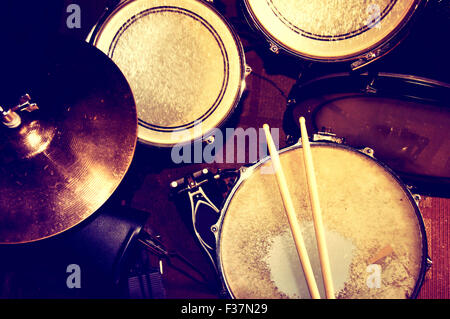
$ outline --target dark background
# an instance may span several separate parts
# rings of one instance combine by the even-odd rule
[[[17,85],[32,66],[28,57],[52,40],[53,35],[59,34],[83,41],[102,13],[107,2],[103,0],[55,1],[18,1],[3,1],[0,7],[0,28],[2,45],[0,65],[2,73],[0,91],[1,105],[10,103],[19,96]],[[244,163],[228,164],[193,164],[173,165],[167,152],[138,144],[132,166],[112,200],[132,207],[148,214],[148,220],[145,227],[148,232],[159,235],[166,246],[179,252],[190,259],[206,276],[212,284],[217,278],[207,258],[200,248],[192,233],[188,221],[190,212],[179,210],[170,198],[169,182],[206,167],[238,169]],[[275,55],[269,51],[267,43],[249,30],[239,13],[237,0],[216,1],[217,8],[236,28],[246,51],[247,63],[254,71],[247,79],[247,89],[237,109],[226,127],[261,127],[266,122],[272,127],[281,128],[288,94],[301,72],[308,68],[309,76],[348,71],[348,64],[315,64],[311,66],[308,62],[286,55]],[[420,14],[405,40],[385,57],[370,65],[369,69],[381,71],[423,76],[450,83],[448,54],[450,9],[449,1],[430,1],[428,8]],[[448,238],[449,230],[448,215],[449,199],[425,197],[421,204],[428,235],[431,257],[438,261],[427,274],[427,279],[419,297],[426,298],[449,298],[450,276],[448,269]],[[165,267],[166,271],[163,278],[168,298],[217,298],[219,294],[192,280],[169,267]],[[6,298],[27,296],[27,287],[12,270],[3,275],[3,285],[0,296]],[[66,7],[73,2],[81,7],[81,29],[68,29],[66,23],[67,16]],[[280,147],[286,146],[284,133],[280,131]]]

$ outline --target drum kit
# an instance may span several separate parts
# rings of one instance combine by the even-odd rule
[[[338,65],[345,71],[311,78],[301,76],[290,92],[282,125],[290,145],[238,170],[201,171],[172,182],[169,186],[177,201],[186,201],[190,206],[194,233],[217,273],[223,297],[236,298],[313,298],[309,280],[316,281],[320,298],[417,298],[431,261],[428,254],[426,230],[418,205],[420,197],[414,193],[448,195],[450,181],[448,136],[450,84],[427,78],[404,74],[367,71],[374,61],[382,60],[407,36],[411,27],[427,7],[427,0],[416,0],[336,1],[314,1],[238,0],[244,22],[272,54],[325,68]],[[169,152],[173,146],[214,141],[214,130],[225,126],[241,101],[251,69],[241,39],[232,23],[216,7],[212,0],[123,0],[110,2],[84,42],[57,37],[47,49],[33,57],[39,69],[19,80],[23,96],[11,108],[2,103],[0,133],[0,245],[9,247],[49,241],[84,225],[103,208],[122,182],[134,159],[137,145]],[[231,177],[232,181],[223,201],[211,200],[205,189],[209,184]],[[294,223],[303,236],[313,278],[309,277],[300,255]],[[367,279],[370,265],[379,265],[383,285],[375,287]],[[317,229],[311,197],[315,191],[320,201],[321,234]],[[277,162],[284,173],[283,180],[291,205],[287,205],[277,172],[267,173]],[[201,230],[197,228],[200,211],[205,209],[213,215]],[[154,239],[145,234],[139,241],[160,251]],[[312,171],[304,167],[307,149],[315,162]],[[332,273],[332,292],[327,291],[326,273]],[[317,186],[312,190],[309,173],[317,178]],[[323,267],[323,244],[330,268]],[[297,120],[306,117],[305,127]],[[119,241],[131,239],[125,234]]]

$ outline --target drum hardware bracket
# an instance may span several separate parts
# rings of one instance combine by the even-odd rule
[[[376,94],[377,92],[377,90],[375,86],[375,82],[376,78],[374,77],[372,77],[372,79],[370,81],[363,90],[363,93],[370,94]]]
[[[178,195],[186,193],[189,201],[191,213],[191,220],[194,233],[197,239],[211,261],[215,271],[218,272],[215,254],[215,247],[207,243],[201,234],[197,227],[197,217],[199,209],[205,207],[210,211],[217,216],[217,220],[219,220],[221,211],[220,207],[213,203],[213,202],[205,192],[203,188],[204,184],[216,180],[216,181],[227,177],[230,173],[234,175],[240,175],[242,171],[230,170],[221,170],[213,171],[207,168],[203,169],[185,177],[172,182],[170,186],[173,192]],[[209,230],[217,240],[217,224],[211,224]]]
[[[205,139],[204,142],[209,145],[213,143],[214,143],[215,139],[215,136],[213,135],[211,135]]]
[[[336,134],[332,133],[329,131],[319,131],[313,135],[311,141],[314,142],[329,142],[338,144],[342,144],[345,142],[345,138],[337,137]],[[296,142],[300,144],[301,144],[301,139],[300,137],[297,141],[294,135],[287,135],[286,137],[286,141],[288,145],[295,144]],[[325,130],[327,130],[326,127]]]
[[[194,232],[198,240],[210,259],[216,271],[217,271],[214,254],[214,248],[205,241],[202,237],[196,226],[197,224],[197,214],[199,207],[203,204],[210,208],[215,213],[219,216],[220,210],[209,198],[203,190],[202,185],[210,181],[211,178],[218,179],[221,175],[212,173],[209,169],[205,168],[186,177],[172,182],[170,186],[178,195],[187,191],[191,209],[191,219]]]
[[[175,190],[178,194],[182,193],[186,191],[190,191],[198,189],[201,185],[209,181],[210,176],[211,172],[209,169],[205,168],[188,176],[177,180],[170,183],[171,190]],[[206,141],[210,143],[214,142],[214,136],[210,136]],[[214,178],[220,178],[212,173]]]
[[[218,230],[218,226],[216,225],[212,225],[211,227],[211,231],[215,234],[216,234]]]
[[[385,45],[381,47],[371,51],[365,54],[361,57],[352,63],[351,64],[351,69],[352,71],[356,71],[366,66],[375,60],[381,57],[387,53],[393,48],[392,44],[386,43]]]
[[[270,48],[269,46],[270,51],[276,54],[279,54],[280,53],[280,49],[275,43],[271,42],[269,42],[269,44]]]
[[[213,170],[206,168],[201,170],[187,176],[171,182],[170,187],[175,194],[181,194],[187,191],[196,192],[200,186],[210,181],[214,180],[218,180],[226,177],[231,174],[234,175],[238,175],[240,170],[220,170],[222,169]]]
[[[415,187],[410,185],[406,185],[406,187],[414,200],[418,206],[419,204],[422,199],[420,195],[412,192],[416,191],[415,190]]]
[[[220,210],[216,207],[204,192],[202,188],[203,187],[199,187],[197,191],[193,192],[189,192],[189,198],[191,203],[192,215],[192,224],[194,228],[195,235],[206,252],[213,264],[217,272],[214,253],[214,247],[211,247],[202,237],[196,226],[197,220],[197,213],[200,205],[202,204],[207,206],[211,208],[215,213],[220,214]]]
[[[433,263],[432,259],[429,257],[427,257],[426,262],[427,266],[426,264],[427,269],[426,267],[427,271],[428,270],[432,267]]]
[[[32,112],[39,109],[36,103],[30,103],[31,99],[30,94],[25,94],[19,99],[19,104],[15,106],[8,110],[4,110],[0,105],[0,112],[2,116],[2,121],[5,126],[9,128],[17,128],[21,123],[21,118],[17,112],[22,111]]]
[[[421,196],[417,194],[412,194],[412,196],[415,201],[418,206],[421,200]]]
[[[286,115],[288,110],[292,110],[292,109],[297,103],[296,99],[294,98],[288,98],[287,102],[286,109],[284,117],[284,122],[286,122]],[[297,137],[290,133],[286,134],[286,138],[285,140],[288,145],[292,145],[298,142],[298,137]],[[293,124],[289,123],[289,126],[295,126],[295,124]]]
[[[323,131],[319,131],[319,132],[314,134],[312,140],[314,142],[320,142],[324,141],[331,142],[339,144],[343,144],[344,142],[344,138],[337,137],[336,134],[332,133],[331,130],[332,129],[324,128],[323,127]]]
[[[419,204],[422,199],[422,198],[419,194],[415,194],[411,193],[411,192],[413,188],[412,186],[408,185],[406,187],[409,191],[410,192],[412,197],[418,206]]]
[[[377,58],[380,57],[383,50],[382,49],[379,49],[369,52],[362,57],[352,63],[351,64],[351,70],[354,71],[355,71],[367,65]]]
[[[365,147],[365,148],[358,150],[362,153],[367,155],[372,158],[374,158],[374,150],[368,147]]]
[[[245,78],[249,76],[253,71],[251,67],[250,66],[246,64],[245,67],[244,74],[245,72]]]

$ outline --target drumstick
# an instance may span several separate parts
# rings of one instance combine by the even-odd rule
[[[321,266],[326,295],[328,299],[335,299],[334,288],[331,271],[328,252],[322,218],[322,216],[315,173],[308,135],[305,123],[305,118],[301,116],[300,123],[303,155],[308,184],[309,192],[313,215],[314,225],[319,253],[320,262]]]
[[[264,124],[263,128],[265,132],[267,142],[278,184],[289,223],[296,247],[304,273],[310,294],[312,299],[320,299],[320,295],[314,276],[304,241],[302,236],[300,227],[289,191],[284,173],[282,169],[281,162],[270,132],[268,124]]]
[[[388,245],[384,247],[379,251],[378,250],[377,254],[372,257],[368,262],[370,264],[374,264],[378,262],[380,260],[388,256],[392,253],[393,253],[393,249],[388,243]]]

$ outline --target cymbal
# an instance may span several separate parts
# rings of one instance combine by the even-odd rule
[[[86,43],[65,38],[56,38],[46,49],[29,50],[29,58],[25,61],[13,61],[19,66],[8,70],[21,70],[22,74],[9,74],[13,79],[0,90],[0,103],[5,110],[4,100],[11,101],[10,93],[28,93],[39,109],[26,112],[17,111],[22,122],[17,128],[9,128],[0,122],[0,244],[7,244],[33,242],[56,235],[80,223],[99,209],[113,193],[127,172],[134,155],[137,139],[137,116],[135,103],[126,79],[112,61],[100,51]]]

